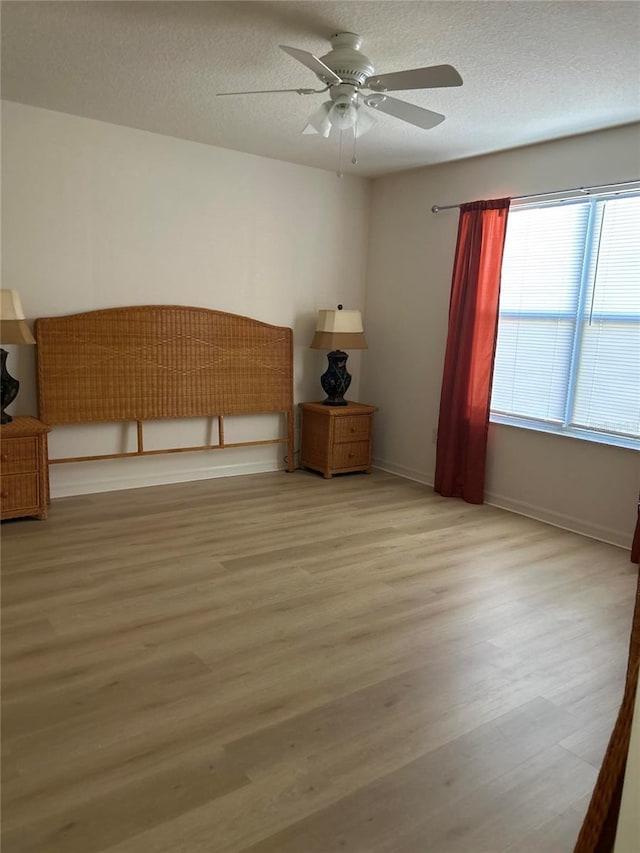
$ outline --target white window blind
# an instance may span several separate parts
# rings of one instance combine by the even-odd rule
[[[619,197],[597,197],[511,209],[509,216],[503,261],[498,334],[491,407],[493,416],[502,416],[510,422],[602,440],[615,436],[632,443],[640,437],[640,194]]]

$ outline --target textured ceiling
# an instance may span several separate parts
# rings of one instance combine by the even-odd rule
[[[351,167],[349,149],[345,171],[368,176],[480,154],[640,120],[640,3],[634,1],[492,2],[447,0],[440,2],[168,2],[2,2],[2,96],[10,100],[333,171],[338,161],[338,140],[300,134],[309,115],[327,95],[270,94],[216,99],[216,91],[317,86],[317,77],[277,47],[285,43],[322,56],[331,48],[327,39],[337,31],[357,32],[378,73],[443,63],[454,65],[465,80],[461,88],[399,92],[394,96],[445,114],[447,120],[427,132],[380,113],[378,126],[359,141],[358,164]]]

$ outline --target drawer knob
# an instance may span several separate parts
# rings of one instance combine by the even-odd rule
[[[7,454],[3,454],[0,456],[0,460],[3,462],[5,462],[9,461],[9,457]]]
[[[351,432],[354,433],[357,431],[357,430],[355,426],[352,426],[351,428]]]

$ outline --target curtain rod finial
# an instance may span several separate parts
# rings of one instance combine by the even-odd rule
[[[433,205],[431,208],[432,213],[438,213],[440,209],[438,205]]]

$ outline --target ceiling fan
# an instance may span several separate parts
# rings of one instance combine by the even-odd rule
[[[306,88],[217,93],[222,96],[290,92],[307,95],[329,92],[330,99],[311,115],[303,133],[317,133],[327,138],[334,127],[338,132],[353,128],[354,140],[370,129],[377,123],[372,111],[382,112],[426,130],[435,127],[445,119],[444,115],[389,96],[388,91],[459,86],[464,82],[457,70],[449,65],[439,65],[377,75],[371,60],[360,51],[362,39],[356,33],[342,32],[331,37],[332,50],[320,58],[307,51],[280,44],[281,49],[312,71],[325,86],[321,89]]]

